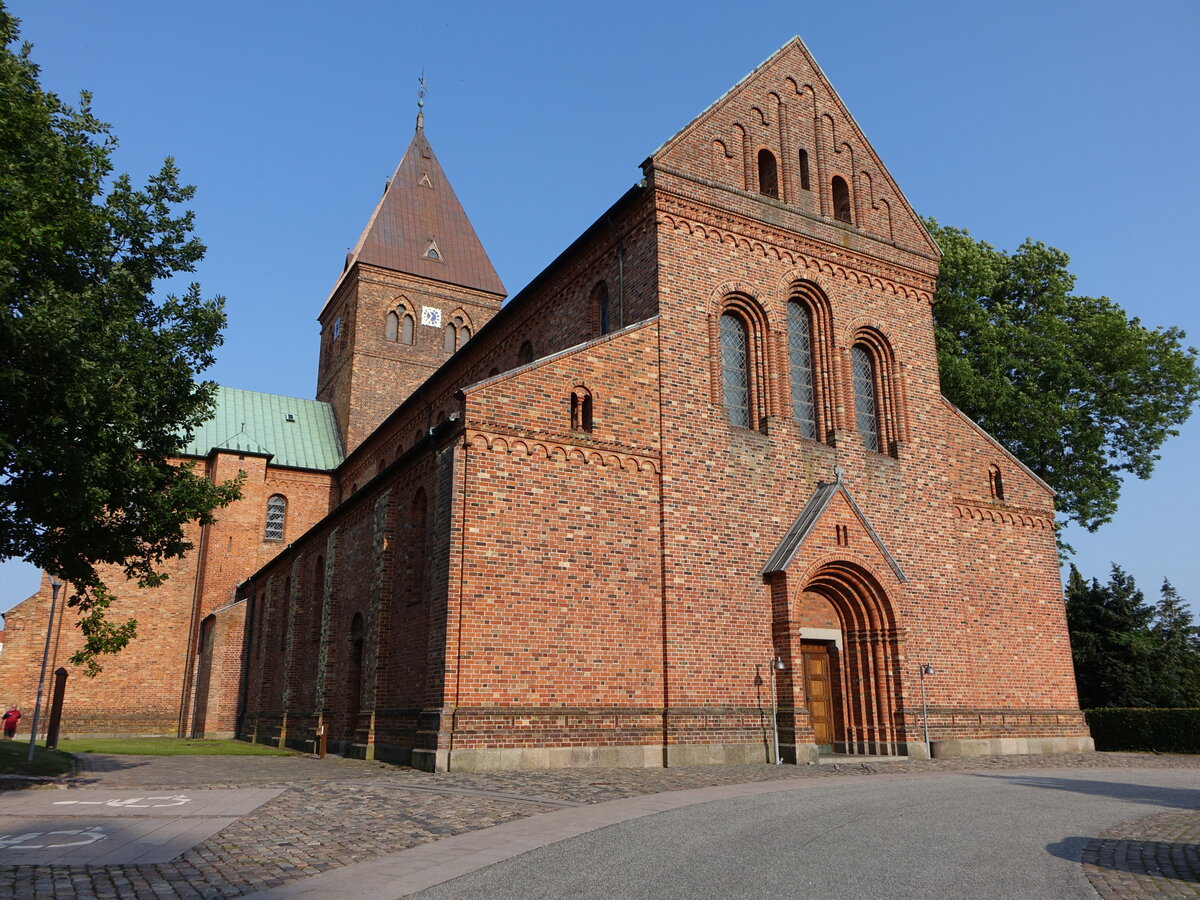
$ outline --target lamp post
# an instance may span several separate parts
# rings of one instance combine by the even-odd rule
[[[786,667],[780,656],[775,656],[769,663],[771,675],[773,740],[774,750],[774,764],[781,764],[779,744],[779,734],[777,714],[776,672],[786,671]]]
[[[924,735],[928,757],[932,759],[931,745],[930,741],[927,709],[925,687],[925,679],[926,675],[932,676],[936,674],[932,665],[928,663],[919,665],[922,706],[922,712]]]
[[[52,599],[37,694],[37,700],[33,713],[31,732],[27,761],[33,760],[46,674],[47,666],[54,623],[57,597],[63,584],[52,574],[49,580],[52,592]]]

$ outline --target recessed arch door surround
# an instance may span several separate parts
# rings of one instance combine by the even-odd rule
[[[831,659],[825,673],[825,709],[820,711],[832,733],[824,730],[819,737],[831,736],[834,751],[867,754],[897,754],[907,741],[899,724],[901,636],[889,598],[877,579],[862,567],[852,562],[832,562],[822,565],[801,587],[803,592],[810,592],[825,598],[837,612],[842,637],[840,649],[827,648]],[[808,702],[801,688],[810,688],[812,661],[803,657],[816,651],[812,643],[796,641],[794,655],[797,676],[805,678],[806,685],[796,684],[796,702]],[[799,635],[804,622],[792,622],[790,630]]]

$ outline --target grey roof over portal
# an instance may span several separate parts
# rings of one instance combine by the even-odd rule
[[[888,550],[842,481],[842,469],[837,467],[837,481],[831,483],[819,482],[816,490],[763,569],[762,574],[766,576],[785,571],[818,520],[838,493],[842,493],[901,582],[907,582],[907,578],[897,562]]]
[[[329,471],[337,467],[344,457],[332,408],[328,403],[218,386],[214,416],[195,430],[192,440],[184,447],[183,456],[206,457],[214,448],[270,457],[273,466]]]

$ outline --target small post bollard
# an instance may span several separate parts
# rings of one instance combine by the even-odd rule
[[[52,695],[46,739],[46,748],[51,749],[56,749],[58,740],[61,721],[62,708],[64,700],[66,683],[69,674],[65,667],[59,667],[54,673],[55,680]]]
[[[327,729],[325,724],[321,723],[316,730],[319,737],[319,758],[323,759],[326,757],[327,749]]]

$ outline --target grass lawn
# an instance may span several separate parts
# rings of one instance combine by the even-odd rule
[[[71,756],[67,753],[57,750],[47,750],[43,747],[36,746],[32,762],[27,761],[29,745],[27,737],[25,740],[0,740],[0,774],[15,774],[37,776],[56,776],[70,773],[72,766]]]
[[[249,742],[230,740],[184,739],[163,737],[157,738],[102,739],[79,738],[59,741],[58,748],[70,754],[89,753],[166,756],[179,755],[231,755],[286,756],[294,755],[293,751],[279,749]]]

